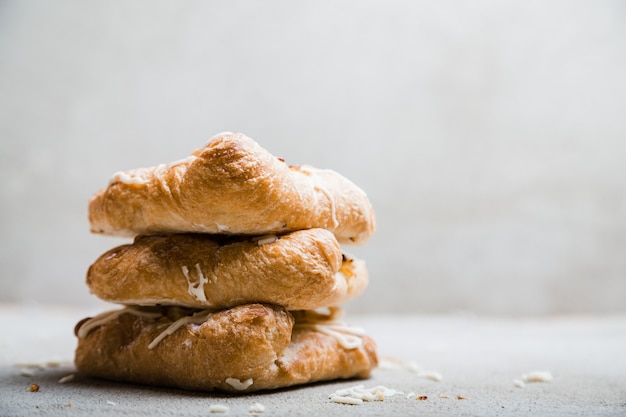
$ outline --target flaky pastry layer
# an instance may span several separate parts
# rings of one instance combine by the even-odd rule
[[[334,171],[302,166],[289,166],[283,160],[272,155],[253,140],[242,134],[225,133],[215,137],[205,146],[195,151],[188,158],[165,165],[116,173],[108,185],[93,196],[89,205],[89,216],[92,232],[123,236],[186,232],[259,235],[313,228],[322,228],[332,231],[341,243],[364,243],[375,229],[373,209],[365,193],[353,183]]]
[[[77,370],[89,375],[114,380],[206,391],[216,390],[240,393],[279,388],[318,381],[352,377],[367,378],[377,363],[375,343],[361,331],[331,320],[325,321],[307,319],[307,314],[298,314],[298,321],[285,308],[260,304],[249,304],[214,313],[191,312],[180,308],[139,309],[130,308],[77,323],[76,330],[79,340],[75,358]]]
[[[333,234],[325,229],[309,229],[278,236],[269,235],[252,238],[230,237],[196,234],[179,234],[164,236],[143,236],[136,238],[134,243],[113,248],[98,258],[88,271],[86,281],[92,293],[106,301],[129,305],[173,305],[209,309],[218,309],[256,302],[280,305],[290,310],[307,310],[338,305],[362,293],[368,282],[368,275],[363,261],[342,255],[340,247]]]

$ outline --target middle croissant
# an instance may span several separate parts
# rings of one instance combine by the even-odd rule
[[[106,301],[129,305],[172,305],[206,309],[228,308],[247,303],[267,303],[279,305],[289,310],[308,310],[340,304],[362,293],[368,282],[368,275],[363,261],[342,254],[339,244],[332,233],[323,229],[308,229],[281,235],[269,235],[252,238],[194,234],[178,234],[162,236],[138,236],[132,244],[119,246],[101,255],[89,269],[86,282],[93,294]]]

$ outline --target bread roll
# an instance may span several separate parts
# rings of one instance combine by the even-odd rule
[[[368,377],[377,363],[376,347],[373,341],[360,330],[330,319],[314,320],[299,315],[300,322],[296,322],[293,315],[281,307],[251,303],[215,313],[193,312],[178,308],[128,308],[80,322],[75,328],[79,339],[74,363],[79,371],[92,376],[113,380],[208,391],[215,390],[240,393],[279,388],[318,381],[342,378]]]
[[[205,146],[195,151],[188,158],[165,165],[116,173],[107,187],[96,193],[90,200],[89,215],[92,232],[122,236],[187,232],[257,235],[281,233],[310,228],[322,228],[332,231],[341,243],[364,243],[374,231],[374,214],[368,198],[360,188],[334,171],[302,166],[289,166],[283,160],[272,155],[253,140],[242,134],[225,133],[215,137]]]
[[[340,247],[332,233],[323,229],[309,229],[278,236],[272,235],[252,238],[230,237],[195,234],[179,234],[164,236],[143,236],[136,238],[134,243],[114,248],[101,255],[88,270],[86,282],[93,294],[106,301],[129,305],[174,305],[206,309],[218,309],[256,302],[276,304],[291,310],[305,310],[338,305],[362,293],[368,282],[368,274],[363,262],[355,258],[343,256]]]

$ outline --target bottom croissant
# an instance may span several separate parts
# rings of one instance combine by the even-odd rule
[[[292,313],[280,307],[262,304],[247,304],[218,312],[200,311],[174,307],[128,307],[84,320],[77,324],[75,331],[79,339],[75,360],[77,370],[89,375],[113,380],[206,391],[216,390],[238,393],[280,388],[319,381],[348,378],[368,378],[377,363],[376,344],[358,328],[351,327],[335,319],[334,314],[327,315],[300,311]]]

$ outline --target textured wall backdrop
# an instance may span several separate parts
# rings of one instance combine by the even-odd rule
[[[242,131],[291,164],[308,164],[338,170],[366,190],[377,211],[378,231],[367,246],[345,249],[366,259],[372,283],[363,297],[347,305],[352,312],[438,312],[461,311],[504,314],[626,312],[626,24],[626,8],[621,1],[355,1],[77,1],[0,1],[0,250],[0,302],[97,304],[84,285],[85,270],[100,253],[126,240],[90,235],[86,212],[87,200],[115,171],[167,162],[184,157],[218,131]]]

